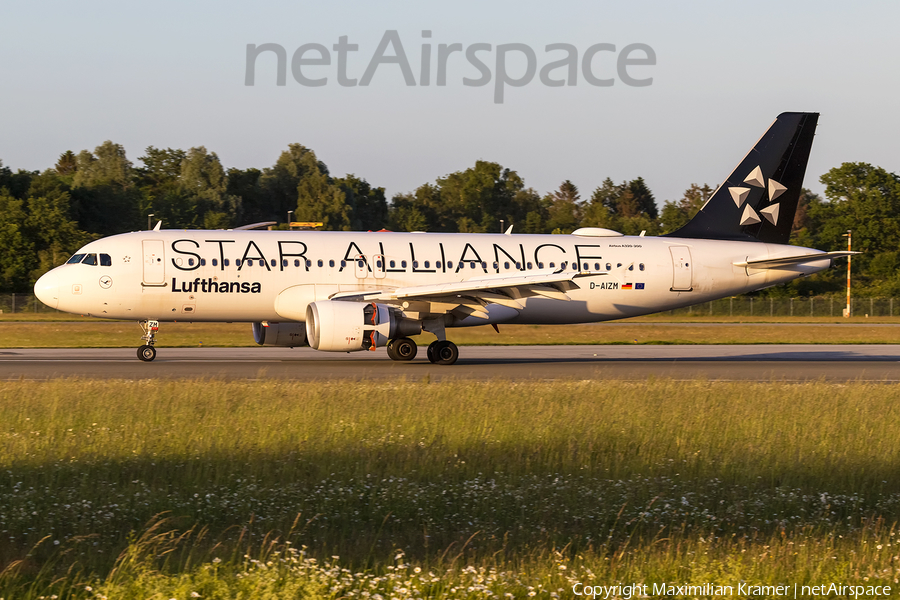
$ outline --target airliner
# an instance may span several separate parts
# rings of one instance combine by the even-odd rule
[[[787,245],[819,113],[782,113],[695,216],[682,228],[663,236],[628,236],[603,228],[585,227],[566,235],[491,234],[399,232],[262,231],[249,228],[230,230],[166,230],[156,229],[110,236],[90,243],[35,282],[35,295],[48,306],[71,313],[139,322],[144,332],[136,355],[144,362],[156,358],[156,339],[162,322],[249,322],[257,345],[288,347],[307,346],[326,352],[375,351],[383,346],[393,361],[409,361],[417,355],[417,345],[410,337],[426,331],[436,337],[425,352],[430,362],[449,366],[458,360],[459,349],[446,335],[447,328],[507,324],[565,324],[598,322],[664,311],[773,286],[829,268],[835,258],[850,254]]]

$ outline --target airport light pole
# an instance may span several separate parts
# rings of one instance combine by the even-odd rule
[[[292,230],[292,224],[291,226],[292,220],[292,216],[294,212],[289,210],[290,211],[287,211],[288,220],[288,224],[289,230]]]
[[[851,255],[848,255],[847,260],[847,288],[846,307],[844,311],[844,317],[847,318],[851,316]],[[848,229],[846,234],[843,234],[842,237],[848,237],[848,252],[851,252],[851,230]]]
[[[154,213],[150,213],[149,215],[148,213],[148,230],[152,230],[152,217],[156,216],[155,215]]]

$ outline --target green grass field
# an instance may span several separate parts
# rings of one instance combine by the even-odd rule
[[[500,335],[489,326],[447,329],[448,338],[461,345],[608,344],[769,344],[790,343],[813,344],[900,344],[900,319],[895,323],[879,323],[856,319],[850,325],[830,319],[808,322],[798,320],[775,323],[755,322],[725,323],[715,327],[702,326],[706,322],[666,323],[644,319],[618,322],[614,324],[561,325],[500,325]],[[140,345],[141,330],[136,323],[112,321],[73,322],[48,321],[44,322],[0,322],[0,348],[85,347],[135,347]],[[255,346],[249,323],[163,323],[158,338],[159,347],[236,346]],[[420,345],[428,345],[435,337],[425,334],[415,338]]]
[[[900,550],[896,524],[900,510],[900,388],[891,385],[675,382],[428,383],[153,381],[54,380],[45,382],[0,382],[0,598],[301,598],[459,598],[572,596],[572,586],[670,582],[676,584],[842,584],[898,586]]]

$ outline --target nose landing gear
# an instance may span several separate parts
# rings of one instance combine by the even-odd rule
[[[137,349],[137,356],[141,361],[148,362],[153,361],[156,356],[156,350],[154,347],[156,334],[159,329],[159,322],[155,320],[146,320],[139,323],[144,333],[140,340],[148,342]]]

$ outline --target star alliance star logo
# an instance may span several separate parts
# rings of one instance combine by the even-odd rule
[[[760,215],[772,224],[777,225],[779,213],[779,204],[773,201],[785,192],[787,188],[772,178],[768,178],[767,186],[760,167],[756,166],[743,182],[757,188],[768,188],[768,197],[770,205],[760,209],[758,214],[749,204],[744,205],[751,191],[751,187],[738,186],[730,187],[729,191],[737,207],[745,206],[742,214],[740,224],[741,226],[757,224],[761,222]]]

